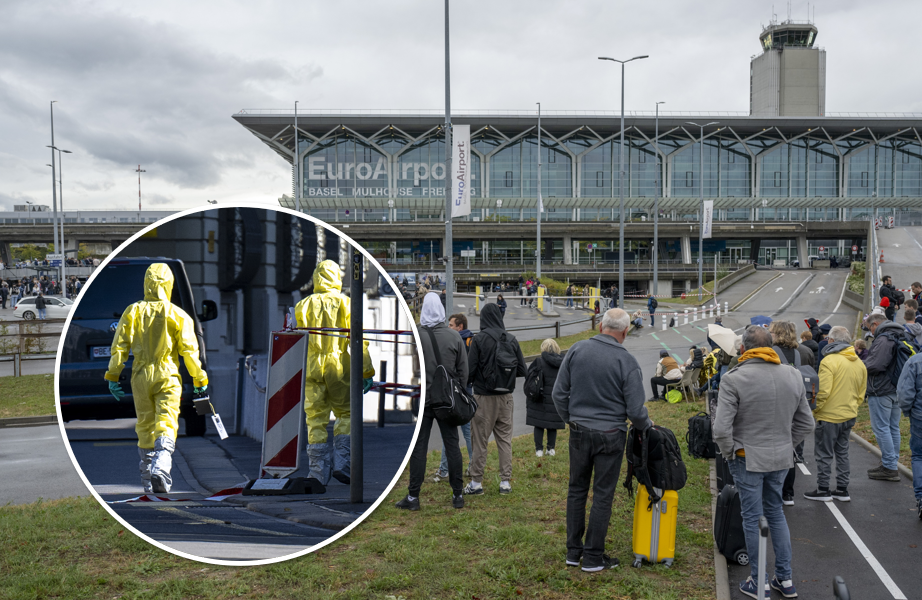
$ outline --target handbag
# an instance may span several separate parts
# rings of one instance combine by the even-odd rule
[[[436,371],[425,402],[428,407],[432,409],[438,421],[446,423],[451,426],[460,426],[469,423],[473,418],[478,407],[474,398],[458,380],[450,377],[443,363],[434,334],[430,328],[424,327],[430,339],[437,363]]]

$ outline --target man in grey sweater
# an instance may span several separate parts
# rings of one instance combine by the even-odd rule
[[[570,475],[567,502],[567,566],[578,566],[582,558],[582,571],[595,572],[617,567],[619,561],[604,554],[604,546],[611,515],[613,495],[616,489],[625,447],[628,419],[640,429],[652,425],[644,404],[645,398],[641,369],[637,361],[622,344],[629,330],[629,314],[618,308],[607,311],[603,316],[599,335],[571,346],[561,365],[553,392],[553,400],[561,417],[570,427],[569,451],[570,461]],[[593,489],[593,500],[587,529],[584,515],[591,481]]]
[[[754,598],[768,597],[767,581],[758,583],[758,520],[764,513],[769,525],[775,558],[775,574],[770,585],[789,599],[797,595],[792,579],[791,562],[792,554],[789,529],[782,509],[782,485],[788,470],[793,467],[793,450],[814,428],[814,420],[808,405],[802,376],[797,369],[783,364],[772,346],[772,335],[760,326],[748,326],[743,335],[743,352],[736,367],[727,372],[721,379],[713,435],[721,454],[727,461],[739,493],[744,530],[751,569],[751,576],[740,584],[740,591]]]

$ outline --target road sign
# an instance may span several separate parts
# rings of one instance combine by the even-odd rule
[[[888,218],[887,216],[887,228],[893,229],[892,228],[894,227],[895,221],[893,216],[889,216]]]
[[[462,258],[467,257],[475,257],[476,255],[476,251],[474,250],[461,250],[460,253]]]
[[[825,251],[825,247],[823,246],[819,246],[818,249],[821,253]]]
[[[303,332],[271,332],[270,337],[269,370],[267,388],[260,477],[285,477],[299,468],[301,421],[303,417],[304,393],[304,371],[307,349],[307,335]]]
[[[587,245],[587,249],[588,251],[592,251],[593,249],[593,245],[592,243],[588,243]]]

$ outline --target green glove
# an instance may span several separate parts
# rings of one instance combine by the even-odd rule
[[[125,394],[119,382],[108,381],[108,385],[110,393],[115,397],[116,401],[120,401],[124,398]]]
[[[371,378],[365,378],[363,381],[363,393],[368,393],[368,392],[371,388],[373,384],[373,379]]]
[[[200,387],[194,387],[194,394],[198,394],[206,392],[208,388],[207,384]]]

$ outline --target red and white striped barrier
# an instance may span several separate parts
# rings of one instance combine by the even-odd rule
[[[212,501],[219,502],[224,500],[230,497],[238,495],[242,495],[244,488],[245,484],[241,484],[240,486],[226,489],[220,491],[211,496],[203,499],[207,501]]]
[[[270,333],[269,373],[266,388],[266,400],[261,462],[261,477],[269,476],[281,478],[299,469],[301,421],[303,415],[305,370],[307,347],[307,333],[300,331],[279,331]]]
[[[157,496],[145,494],[144,495],[124,500],[114,501],[107,501],[108,504],[145,502],[188,502],[192,499],[182,499]]]

